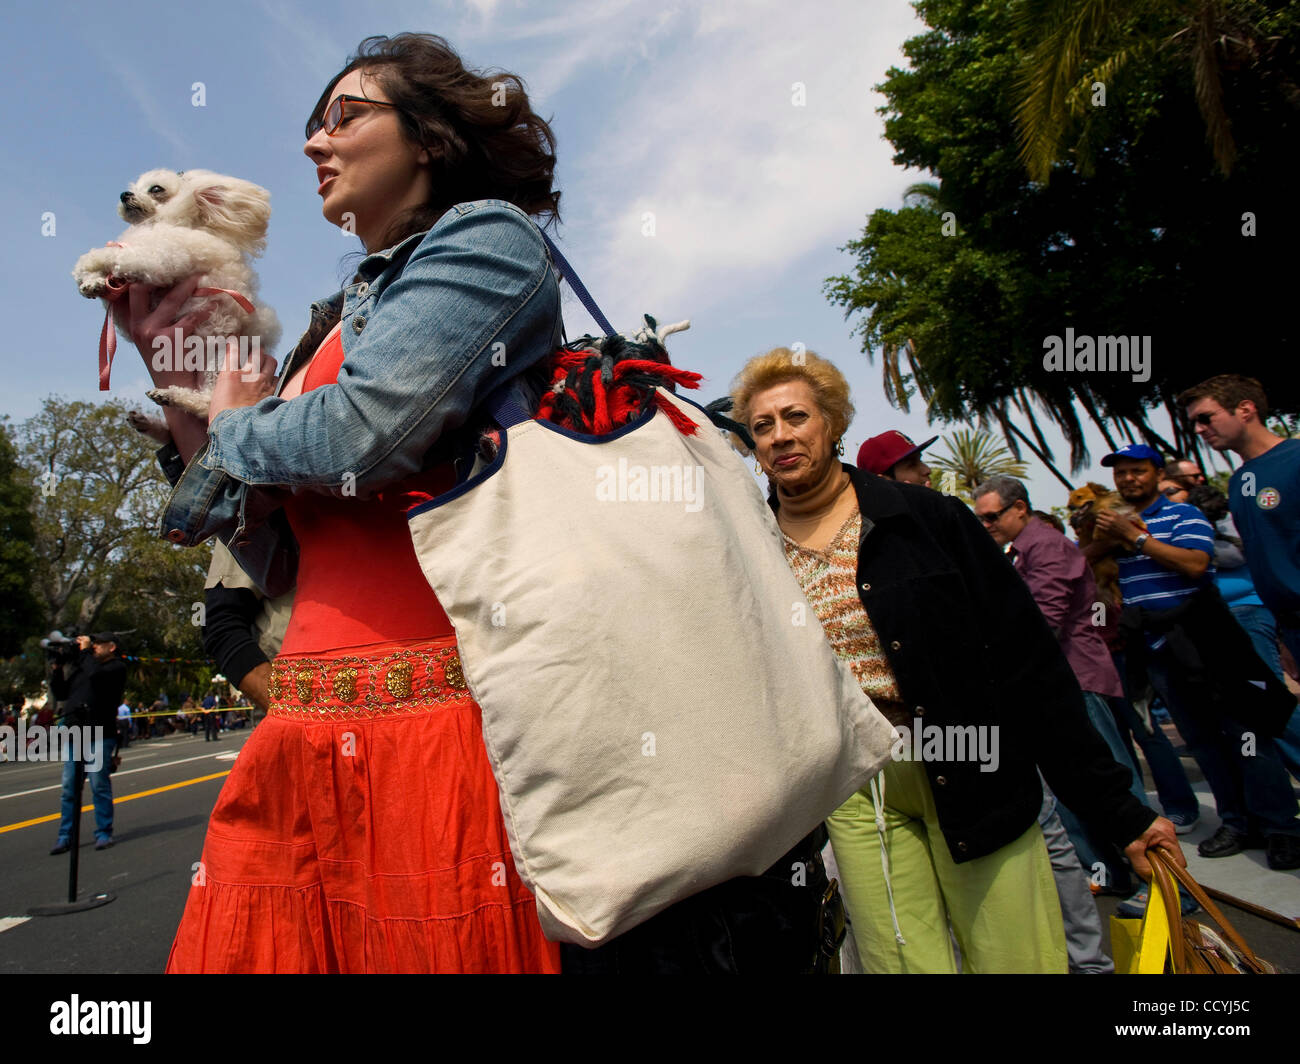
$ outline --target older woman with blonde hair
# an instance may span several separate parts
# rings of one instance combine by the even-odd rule
[[[750,360],[732,384],[733,418],[750,431],[759,468],[767,475],[787,557],[831,644],[901,735],[893,763],[827,820],[861,957],[872,972],[955,972],[950,926],[967,972],[1066,972],[1066,945],[1052,872],[1037,819],[1043,797],[1039,769],[1061,800],[1105,827],[1143,876],[1150,876],[1145,850],[1157,844],[1183,865],[1173,827],[1128,792],[1127,777],[1090,724],[1073,674],[1023,582],[962,503],[925,487],[886,480],[839,461],[854,410],[845,378],[834,365],[813,353],[778,348]]]

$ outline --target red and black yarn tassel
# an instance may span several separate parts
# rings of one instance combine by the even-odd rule
[[[698,388],[703,375],[671,366],[665,348],[649,333],[642,342],[619,335],[601,338],[583,337],[571,347],[558,350],[550,360],[551,386],[539,403],[536,416],[577,432],[594,435],[605,435],[637,419],[652,399],[683,435],[695,435],[697,424],[657,393],[655,389]]]

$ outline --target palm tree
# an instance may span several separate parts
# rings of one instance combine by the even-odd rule
[[[950,491],[967,502],[973,502],[973,489],[994,474],[1023,478],[1029,469],[1025,463],[1016,459],[1006,447],[985,430],[962,429],[940,438],[948,449],[948,455],[930,458],[930,465],[937,475],[934,479],[935,486],[945,490],[944,482],[945,474],[951,474],[948,485],[955,490]]]
[[[1223,93],[1222,72],[1237,66],[1267,63],[1277,43],[1251,21],[1241,0],[1020,0],[1016,15],[1017,32],[1030,50],[1022,69],[1016,118],[1020,129],[1021,157],[1032,180],[1046,183],[1073,120],[1086,118],[1077,151],[1082,173],[1092,169],[1088,116],[1093,85],[1099,82],[1111,89],[1125,70],[1157,63],[1160,52],[1172,52],[1191,67],[1197,102],[1217,167],[1224,176],[1230,173],[1236,157],[1236,146]],[[1282,76],[1282,91],[1294,104],[1297,87]]]
[[[909,337],[900,344],[885,340],[881,346],[883,391],[887,401],[904,412],[910,411],[909,392],[904,374],[903,357],[907,359],[910,378],[923,402],[929,403],[931,393],[914,340]],[[916,182],[905,188],[902,199],[904,206],[937,211],[940,197],[940,185],[935,182]],[[891,274],[890,281],[898,287],[904,282]]]

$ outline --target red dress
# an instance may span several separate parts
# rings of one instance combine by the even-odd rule
[[[302,493],[285,506],[301,551],[293,615],[281,653],[273,663],[270,711],[246,743],[218,799],[167,967],[168,972],[559,972],[559,948],[543,937],[533,897],[515,873],[494,780],[482,738],[480,710],[468,693],[459,662],[453,628],[419,569],[403,512],[413,498],[426,498],[450,486],[448,471],[434,469],[364,501]],[[337,328],[321,345],[306,373],[303,391],[334,383],[344,355]]]

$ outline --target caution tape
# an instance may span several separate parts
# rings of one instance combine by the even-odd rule
[[[131,719],[154,717],[176,717],[183,713],[188,716],[193,715],[201,715],[213,713],[240,712],[250,712],[255,707],[249,706],[237,706],[235,707],[214,707],[210,709],[197,708],[186,710],[170,710],[158,712],[133,712],[129,715]],[[120,716],[116,719],[128,719],[124,716]]]
[[[181,664],[214,665],[216,660],[211,658],[197,659],[145,657],[126,655],[119,655],[124,660],[134,662],[148,663]]]

